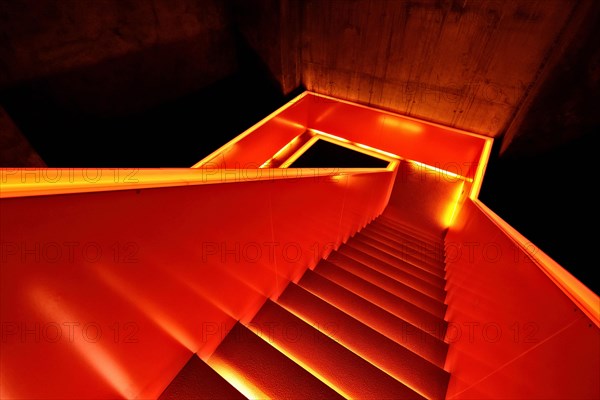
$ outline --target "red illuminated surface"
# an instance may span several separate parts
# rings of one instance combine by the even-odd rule
[[[508,225],[476,201],[467,200],[456,221],[446,237],[448,310],[446,316],[450,324],[447,336],[450,346],[446,366],[451,375],[447,399],[512,398],[581,399],[598,398],[600,390],[598,382],[600,368],[599,301],[597,296],[573,278],[557,264],[551,263],[530,244],[526,246],[518,241],[523,238],[515,232],[507,233]]]
[[[239,392],[248,398],[281,397],[296,379],[307,396],[358,397],[367,391],[377,397],[395,393],[414,398],[600,398],[599,298],[541,251],[531,253],[525,238],[476,200],[492,142],[488,138],[306,92],[189,169],[0,169],[1,299],[2,338],[0,358],[0,398],[158,398],[187,364],[195,353]],[[388,169],[287,169],[285,164],[315,135],[390,161]],[[275,317],[306,334],[333,321],[338,330],[318,330],[319,351],[311,350],[311,340],[285,341],[285,331],[275,331],[269,341],[256,335]],[[429,339],[398,347],[395,317]],[[446,246],[446,270],[438,256],[422,256],[424,247],[440,242]],[[274,373],[266,360],[280,360],[280,381],[265,384],[262,373]],[[254,364],[233,362],[231,356],[244,349],[256,358]],[[397,250],[408,242],[421,260]],[[386,356],[399,353],[409,364],[397,364]],[[425,328],[448,322],[446,334]],[[406,242],[394,221],[401,221],[409,233]],[[250,335],[241,343],[228,333]]]

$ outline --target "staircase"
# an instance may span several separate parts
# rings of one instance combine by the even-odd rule
[[[449,376],[444,367],[448,346],[445,342],[445,291],[443,238],[413,229],[394,220],[381,216],[318,264],[313,270],[307,270],[297,283],[291,283],[276,301],[268,300],[248,324],[237,323],[206,362],[194,355],[163,393],[159,399],[233,399],[237,398],[320,399],[352,398],[361,399],[445,399]]]

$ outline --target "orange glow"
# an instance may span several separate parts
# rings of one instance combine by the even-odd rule
[[[380,118],[381,123],[392,128],[402,130],[400,131],[416,134],[420,133],[424,130],[422,124],[410,121],[400,119],[400,118],[387,115],[382,115]]]
[[[286,161],[281,164],[280,168],[288,168],[295,161],[314,144],[318,139],[318,138],[313,136],[312,138],[308,140],[308,141],[289,157]]]
[[[429,165],[419,162],[412,160],[406,160],[420,167],[424,168],[441,173],[441,175],[447,178],[455,178],[468,181],[471,181],[471,179],[449,171],[445,170]]]
[[[120,173],[129,176],[116,179],[114,174],[120,174],[117,169],[92,169],[94,174],[97,178],[89,179],[87,169],[55,169],[51,168],[19,169],[0,168],[0,179],[2,179],[0,198],[6,198],[58,194],[96,192],[126,190],[202,185],[208,185],[218,183],[232,183],[292,179],[304,177],[330,176],[330,172],[325,169],[316,170],[311,168],[297,169],[298,173],[292,176],[287,171],[276,168],[271,169],[265,168],[261,169],[259,174],[256,170],[236,169],[221,170],[217,169],[191,168],[123,169]],[[344,169],[348,172],[376,173],[378,169]],[[46,174],[58,177],[50,180],[43,178]]]
[[[355,143],[356,146],[369,151],[372,152],[382,155],[397,159],[400,159],[400,157],[392,153],[377,149],[373,147],[369,146],[359,143]]]
[[[540,249],[536,247],[536,251],[532,253],[529,249],[532,243],[481,202],[475,199],[474,203],[478,207],[503,231],[517,243],[521,246],[522,249],[533,258],[545,274],[570,298],[574,301],[589,318],[593,321],[596,326],[600,328],[600,298],[571,274]]]
[[[600,350],[599,309],[600,299],[586,287],[480,202],[466,197],[453,225],[445,235],[448,253],[446,272],[447,306],[446,319],[454,328],[468,326],[476,320],[480,327],[489,322],[502,331],[511,333],[488,337],[481,331],[476,334],[485,340],[472,339],[475,335],[457,335],[457,329],[452,333],[445,367],[451,374],[446,398],[599,398],[598,378],[600,369],[600,360],[597,355]],[[468,246],[473,246],[467,251],[462,251]],[[546,366],[540,369],[531,366]]]
[[[0,398],[3,399],[9,399],[16,398],[18,397],[13,395],[12,396],[11,391],[8,387],[10,381],[7,373],[6,372],[6,368],[2,368],[0,365]]]
[[[159,327],[185,347],[192,352],[196,352],[199,346],[198,340],[192,336],[189,332],[174,319],[161,307],[146,296],[144,296],[136,291],[136,287],[116,275],[107,268],[97,268],[99,278],[103,281],[113,290],[134,305],[145,315]]]
[[[308,130],[315,135],[317,135],[323,137],[332,139],[337,142],[348,143],[352,143],[350,140],[337,136],[321,131],[312,128]]]
[[[305,128],[307,127],[303,125],[297,122],[296,122],[279,117],[274,120],[279,124],[286,125],[292,127],[300,129],[301,128]],[[264,119],[269,119],[269,117],[274,117],[278,115],[281,111],[285,110],[285,108],[281,108],[268,116]]]
[[[453,223],[456,217],[456,212],[461,199],[465,183],[463,180],[456,190],[453,201],[449,203],[448,207],[444,214],[443,221],[444,226],[448,227],[452,226]]]
[[[325,384],[308,378],[315,387],[351,398],[361,385],[345,385],[342,374],[329,373],[330,354],[352,358],[345,348],[375,367],[419,393],[429,391],[406,366],[386,358],[383,349],[402,349],[356,336],[359,320],[393,341],[394,327],[380,314],[367,315],[339,300],[338,309],[348,308],[334,332],[320,322],[337,318],[337,310],[322,314],[296,299],[296,304],[281,295],[289,282],[299,282],[307,268],[313,268],[333,248],[338,248],[348,264],[328,270],[339,275],[339,286],[353,284],[351,291],[375,304],[379,294],[382,309],[392,313],[403,290],[414,296],[410,303],[462,330],[462,337],[449,345],[446,367],[451,383],[447,398],[523,398],[527,396],[503,396],[515,387],[535,391],[552,387],[562,399],[579,390],[597,393],[596,381],[588,378],[598,371],[597,347],[600,324],[599,297],[543,252],[536,247],[477,199],[491,151],[493,139],[311,93],[307,91],[190,168],[113,169],[0,168],[1,228],[3,249],[0,280],[5,283],[0,303],[3,321],[74,321],[93,317],[103,322],[137,320],[145,339],[124,348],[105,335],[100,342],[44,343],[8,343],[9,357],[2,357],[0,397],[26,397],[22,393],[42,380],[59,384],[43,388],[49,397],[64,398],[64,382],[71,378],[80,385],[72,389],[78,398],[91,398],[97,389],[122,398],[149,397],[160,392],[194,352],[249,399],[265,399],[282,385],[266,386],[251,364],[236,364],[244,344],[220,357],[217,348],[235,324],[244,325],[263,341],[267,339],[252,322],[267,299],[280,299],[287,311],[343,346],[321,347],[321,365],[309,342],[287,342],[281,337],[268,343]],[[447,250],[445,280],[431,290],[433,280],[418,271],[400,287],[400,264],[387,257],[395,250],[392,232],[403,223],[414,229],[416,243],[447,236],[437,244],[460,255],[452,261]],[[389,162],[387,168],[287,168],[319,139]],[[104,258],[92,267],[91,261],[51,262],[52,254],[32,254],[37,243],[77,250],[91,242],[104,251]],[[112,251],[114,244],[139,244],[139,264],[124,264]],[[371,241],[354,235],[380,215],[389,222],[374,222]],[[253,344],[288,362],[252,336]],[[56,364],[70,356],[72,363],[57,369]],[[422,299],[427,296],[441,305],[439,309]],[[37,362],[35,374],[23,373]],[[468,173],[459,169],[461,165],[471,165]],[[375,245],[378,236],[389,244]],[[551,365],[544,371],[531,365]],[[208,161],[222,161],[208,169]],[[405,383],[406,378],[421,391]]]
[[[134,391],[133,379],[129,375],[124,367],[99,343],[89,343],[83,340],[74,340],[70,343],[82,359],[84,359],[92,369],[125,398],[134,398],[139,394]],[[59,303],[55,300],[56,296],[45,289],[41,287],[32,287],[29,293],[31,300],[36,308],[42,312],[50,321],[79,321],[75,313],[65,308],[64,303]]]
[[[493,139],[489,138],[485,141],[483,148],[481,156],[479,160],[477,169],[474,177],[472,186],[469,194],[469,198],[473,199],[477,199],[480,191],[488,161],[490,155],[493,142]]]
[[[319,329],[319,326],[312,320],[290,308],[283,306],[286,310],[304,322],[312,326],[320,332],[335,341],[340,345],[362,358],[365,361],[388,374],[396,379],[404,385],[424,397],[427,396],[412,386],[399,376],[393,372],[379,364],[373,362],[368,355],[348,346],[345,342],[338,337],[334,336],[327,330]],[[339,393],[342,394],[342,393],[325,381],[323,381]],[[343,396],[350,399],[352,396]]]
[[[270,399],[270,397],[268,396],[252,383],[230,366],[223,361],[210,358],[206,361],[214,370],[226,380],[243,395],[247,398],[259,400]]]
[[[272,337],[270,340],[266,340],[263,334],[260,329],[251,325],[247,327],[258,335],[257,336],[266,341],[269,345],[273,347],[290,359],[303,368],[322,382],[331,388],[342,396],[348,399],[353,398],[335,385],[329,380],[300,359],[289,352],[275,340]]]
[[[397,161],[393,161],[389,164],[387,169],[391,171],[395,171],[398,166],[400,162],[400,160],[395,160]]]
[[[300,134],[294,138],[288,143],[279,150],[272,158],[268,160],[259,167],[262,168],[268,168],[274,160],[278,159],[292,148],[296,142],[298,142],[300,138],[303,134]]]
[[[98,170],[100,179],[95,183],[84,178],[59,180],[31,186],[32,192],[20,191],[21,177],[15,173],[3,181],[14,190],[9,196],[3,184],[2,195],[14,198],[1,204],[0,233],[3,242],[67,243],[75,240],[82,244],[92,242],[104,250],[102,260],[91,271],[85,263],[80,267],[51,263],[38,265],[42,271],[53,271],[57,281],[70,282],[86,269],[85,289],[93,299],[98,295],[96,311],[109,318],[124,321],[134,317],[150,328],[143,332],[152,337],[126,348],[127,352],[108,353],[106,378],[97,373],[91,361],[95,354],[89,351],[89,369],[84,361],[82,374],[73,373],[80,381],[77,398],[91,397],[99,386],[114,392],[113,386],[126,394],[126,379],[132,388],[160,387],[166,376],[184,367],[169,357],[144,365],[138,363],[161,353],[188,353],[202,334],[201,329],[192,330],[186,321],[207,321],[217,328],[206,336],[215,347],[227,332],[220,327],[220,306],[233,311],[232,304],[255,304],[250,291],[235,291],[233,281],[224,276],[223,292],[198,293],[208,297],[207,307],[192,307],[200,297],[174,279],[194,275],[199,279],[221,268],[266,296],[279,294],[291,276],[299,276],[325,249],[310,247],[315,243],[339,243],[382,212],[394,177],[389,171],[344,170],[344,184],[331,184],[332,169],[263,170],[260,179],[248,178],[245,170],[216,172],[210,180],[203,169],[137,170],[136,179],[128,188],[135,189],[156,185],[157,189],[140,192],[128,191],[113,181],[112,170]],[[18,253],[2,263],[2,282],[13,282],[12,288],[28,286],[37,275],[21,263]],[[34,317],[20,306],[30,301],[16,289],[2,292],[2,316],[9,320]],[[252,252],[244,254],[244,243],[274,243],[298,245],[304,258],[294,262],[282,258],[282,245],[263,248],[264,259],[255,260]],[[114,262],[114,243],[139,243],[138,264],[125,264]],[[225,254],[221,251],[208,256],[205,264],[199,248],[203,242],[227,246],[223,251],[235,251],[234,243],[241,243],[241,253]],[[24,384],[31,386],[38,375],[19,376],[20,387],[9,386],[13,395],[22,397]],[[35,364],[35,350],[11,348],[20,359]],[[236,309],[236,319],[247,320],[256,309],[249,307]],[[68,299],[57,300],[56,309],[73,304],[86,292],[77,290],[73,302]],[[47,355],[48,363],[58,363],[62,352],[57,350]],[[3,358],[3,372],[11,370],[13,358]],[[49,396],[63,397],[58,386],[48,390]],[[40,367],[39,373],[52,378],[57,372]],[[275,255],[276,265],[260,262],[269,260],[270,248]],[[79,194],[54,196],[32,196],[58,192]],[[247,218],[270,222],[264,225],[251,223]],[[132,357],[134,345],[141,358]],[[125,309],[110,309],[116,304],[124,305]],[[343,203],[344,214],[340,215],[338,206]],[[84,345],[77,351],[85,352],[88,346]],[[175,220],[179,221],[176,229],[171,229]],[[159,189],[163,183],[169,190]]]

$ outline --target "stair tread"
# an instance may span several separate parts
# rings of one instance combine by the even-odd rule
[[[434,299],[443,303],[445,299],[446,293],[443,287],[436,286],[394,266],[364,252],[359,248],[354,247],[353,244],[348,243],[341,246],[337,252],[364,264],[375,270],[416,290]]]
[[[446,323],[442,318],[372,283],[326,260],[323,260],[315,267],[314,272],[322,276],[373,303],[402,319],[407,321],[441,340],[444,340]],[[444,311],[443,305],[437,303],[440,307],[440,314],[443,315]]]
[[[261,334],[266,340],[319,377],[340,393],[349,398],[374,399],[424,399],[414,391],[315,328],[274,302],[268,300],[250,323],[251,328]],[[319,326],[326,331],[329,327]]]
[[[443,268],[439,266],[432,266],[421,260],[405,255],[401,259],[398,252],[392,247],[380,243],[363,235],[357,234],[346,243],[368,254],[400,269],[413,275],[437,287],[444,288],[446,282],[444,278],[429,271],[430,268],[442,274],[444,273]]]
[[[247,399],[219,374],[203,361],[194,353],[190,359],[161,395],[158,400],[202,399],[229,400],[240,399]]]
[[[258,389],[265,397],[281,399],[338,399],[344,399],[339,394],[283,354],[253,332],[238,322],[224,339],[208,360],[209,365],[222,366],[245,382],[254,389]]]
[[[444,303],[429,296],[403,283],[389,277],[370,267],[339,252],[333,252],[326,260],[345,270],[375,285],[380,287],[405,300],[408,301],[440,318],[444,318],[446,307]]]
[[[417,227],[398,220],[387,217],[383,215],[378,218],[374,221],[376,222],[388,225],[401,232],[405,232],[413,236],[434,242],[444,241],[444,233],[435,234],[424,230]]]
[[[431,272],[445,279],[445,270],[446,266],[445,259],[445,255],[444,251],[428,246],[416,244],[416,245],[400,238],[396,237],[391,234],[388,235],[384,232],[379,231],[367,228],[360,231],[360,235],[371,239],[381,244],[391,247],[401,254],[409,254],[427,261],[428,263],[423,266],[431,266]]]
[[[442,240],[422,238],[422,237],[412,235],[410,232],[403,231],[396,228],[390,225],[376,220],[372,223],[368,225],[369,229],[387,233],[392,236],[396,238],[404,240],[411,243],[415,245],[426,246],[437,248],[443,247],[444,241]]]
[[[406,260],[438,276],[444,278],[446,264],[445,264],[443,252],[433,248],[419,245],[413,245],[399,238],[393,239],[380,234],[373,230],[363,229],[353,237],[360,237],[371,242],[374,245],[380,246],[380,248],[390,249],[395,256],[401,259]]]
[[[436,252],[443,253],[444,249],[443,245],[445,240],[424,240],[414,236],[409,233],[398,230],[391,226],[381,223],[377,223],[373,222],[365,227],[366,229],[388,235],[393,239],[399,240],[409,245],[425,247],[431,250],[435,250]]]
[[[356,353],[425,397],[439,399],[444,398],[449,378],[448,372],[400,345],[387,337],[295,284],[290,283],[279,298],[277,302],[312,325],[321,326],[328,324],[336,328],[329,335]]]
[[[307,270],[298,283],[298,285],[368,326],[372,327],[390,339],[438,366],[443,369],[448,348],[446,343],[382,308],[357,295],[311,270]]]

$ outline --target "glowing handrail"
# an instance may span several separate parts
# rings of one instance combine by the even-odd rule
[[[12,329],[8,343],[3,343],[2,366],[13,374],[3,376],[2,394],[23,397],[157,398],[194,351],[205,361],[227,334],[229,321],[250,321],[266,298],[279,296],[289,282],[299,279],[302,273],[384,211],[396,172],[384,170],[294,169],[228,170],[187,168],[131,170],[0,169],[2,189],[0,228],[3,245],[2,280],[11,282],[11,290],[3,290],[0,301],[2,322]],[[121,346],[111,334],[98,335],[98,342],[88,340],[84,330],[88,322],[112,329],[116,320],[120,327],[133,320],[145,338],[131,346]],[[51,339],[22,341],[21,328],[33,335],[44,335],[46,327],[81,326],[77,339],[83,348],[71,344],[71,332],[59,346]],[[93,260],[79,252],[62,252],[59,260],[44,252],[48,245],[68,246],[69,251],[83,243],[90,244],[104,256]],[[73,348],[78,354],[72,362],[56,366]],[[88,348],[100,350],[88,354],[101,356],[91,365],[86,357]],[[51,386],[34,387],[43,378],[57,383]],[[52,310],[39,314],[41,304],[50,303]],[[143,187],[157,187],[137,195],[133,191]],[[76,376],[76,389],[64,383]],[[81,282],[77,290],[70,290],[72,281]],[[132,243],[135,255],[125,250]],[[166,356],[158,361],[157,353]]]
[[[221,169],[204,166],[197,168],[152,168],[148,169],[132,168],[121,169],[107,168],[0,168],[0,198],[6,198],[58,194],[140,189],[225,183],[263,181],[312,177],[333,177],[358,173],[373,173],[385,171],[385,168],[378,169],[346,168],[312,168],[284,169],[274,168],[252,169]]]
[[[600,297],[591,290],[540,249],[537,247],[535,252],[528,251],[531,242],[515,229],[481,202],[478,200],[474,200],[474,204],[503,232],[532,258],[535,263],[599,328],[600,326]]]

